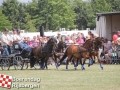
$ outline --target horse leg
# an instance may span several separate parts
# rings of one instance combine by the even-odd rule
[[[74,67],[76,71],[77,69],[79,59],[77,59],[75,64],[74,59],[73,61]]]
[[[89,66],[93,65],[93,58],[91,57],[90,56],[89,61],[88,67],[91,67]]]
[[[41,58],[40,68],[43,69],[44,69],[44,58]]]
[[[45,65],[46,69],[48,69],[47,64],[47,62],[49,58],[50,57],[46,57],[45,60]]]
[[[103,67],[100,59],[98,57],[98,61],[100,65],[101,70],[103,70]]]
[[[35,59],[32,55],[32,57],[30,57],[30,68],[34,67],[35,61]]]
[[[69,60],[67,60],[66,63],[66,70],[68,70],[68,66]]]
[[[57,70],[58,68],[57,57],[55,53],[52,58],[54,61],[56,68]]]
[[[75,68],[75,66],[74,57],[73,59],[72,57],[71,61],[73,64]]]
[[[70,62],[73,56],[69,56],[67,59],[66,64],[66,70],[68,70],[68,68],[69,60]]]
[[[82,70],[85,70],[84,66],[86,58],[85,60],[84,58],[82,62],[82,59],[80,59],[81,67]]]
[[[60,60],[58,64],[58,68],[60,66],[63,61],[67,56],[67,52],[65,52],[63,56]]]
[[[82,59],[80,59],[81,68],[83,71],[82,60]]]

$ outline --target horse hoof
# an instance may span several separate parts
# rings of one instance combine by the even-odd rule
[[[59,64],[56,66],[59,67],[61,65]]]
[[[103,70],[103,67],[101,67],[101,70]]]
[[[85,70],[85,68],[82,68],[82,70]]]
[[[58,67],[55,68],[58,70]]]
[[[76,66],[75,69],[76,70],[77,70]]]
[[[88,67],[90,67],[90,64],[88,64]]]
[[[65,69],[68,71],[68,68]]]

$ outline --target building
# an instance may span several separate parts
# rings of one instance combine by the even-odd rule
[[[97,13],[96,24],[96,31],[99,35],[100,37],[104,37],[110,40],[112,39],[113,32],[115,32],[120,31],[120,12],[109,12],[107,13]]]

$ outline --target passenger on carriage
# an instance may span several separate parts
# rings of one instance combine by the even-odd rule
[[[0,55],[1,57],[3,52],[3,48],[2,43],[0,38]]]
[[[17,31],[16,29],[13,29],[13,35],[11,36],[13,40],[13,44],[20,42],[19,41]]]
[[[23,39],[21,35],[19,30],[15,29],[13,29],[13,35],[10,37],[12,37],[13,45],[12,49],[13,47],[12,52],[13,53],[18,53],[20,49],[19,46],[19,44]]]
[[[20,47],[22,50],[27,50],[25,51],[31,52],[32,51],[31,47],[27,44],[27,37],[24,37],[23,41],[22,41],[19,43]]]

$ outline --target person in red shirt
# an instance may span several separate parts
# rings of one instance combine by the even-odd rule
[[[117,33],[114,32],[114,33],[112,37],[112,41],[113,40],[116,45],[117,43],[118,36]]]

